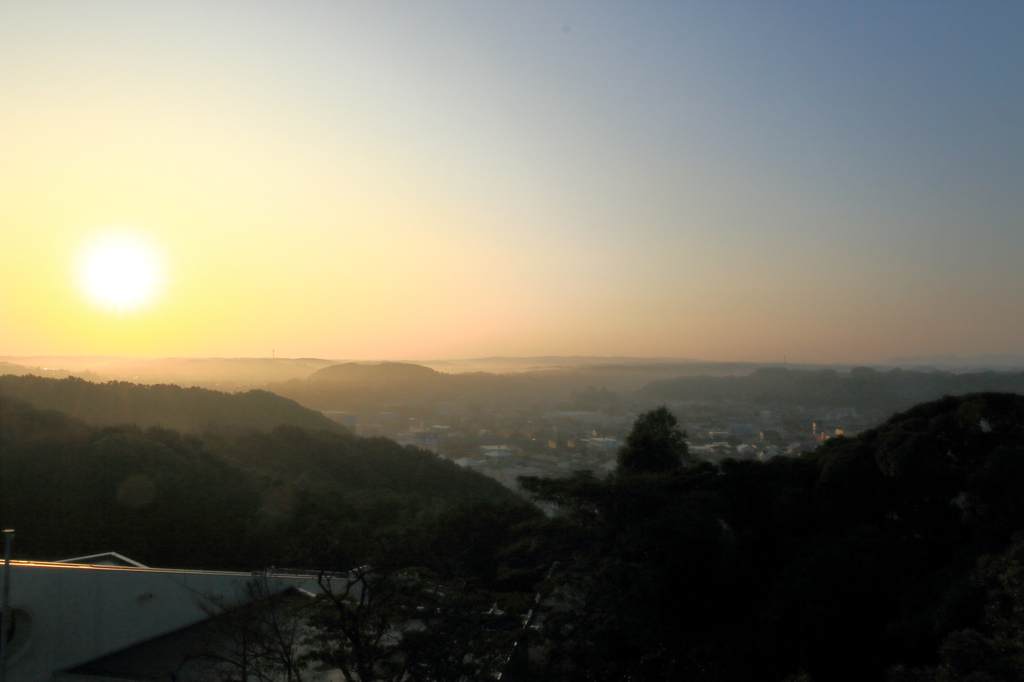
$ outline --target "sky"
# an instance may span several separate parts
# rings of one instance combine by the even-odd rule
[[[721,361],[874,362],[897,356],[1021,354],[1024,342],[1024,2],[344,2],[5,0],[0,10],[0,355],[239,356],[416,359],[551,355],[671,357]]]

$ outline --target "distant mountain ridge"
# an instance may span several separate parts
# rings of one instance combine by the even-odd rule
[[[125,382],[94,383],[78,378],[54,379],[28,375],[20,376],[0,375],[0,394],[21,399],[39,408],[57,410],[95,426],[108,426],[120,424],[136,424],[143,427],[155,426],[197,433],[215,427],[268,431],[282,425],[296,426],[313,430],[342,431],[343,427],[314,410],[303,407],[294,401],[266,391],[254,390],[243,393],[225,393],[196,387],[184,388],[174,385],[142,385]]]
[[[768,405],[873,408],[887,410],[904,409],[914,404],[945,396],[995,391],[1024,394],[1024,372],[994,371],[963,373],[894,369],[884,372],[861,366],[844,373],[830,369],[808,370],[780,368],[761,368],[744,377],[686,376],[651,382],[638,392],[642,396],[664,400],[735,400]]]
[[[366,364],[351,362],[326,367],[315,372],[309,376],[308,381],[336,381],[353,382],[370,381],[375,382],[412,380],[437,377],[440,373],[428,367],[409,363],[391,362],[385,362],[373,364]]]
[[[931,366],[949,368],[965,367],[974,368],[1024,368],[1024,355],[992,355],[970,356],[946,355],[911,357],[898,357],[888,360],[886,364],[894,364],[904,366]]]
[[[136,358],[81,356],[0,356],[0,360],[24,367],[29,371],[0,371],[3,374],[32,374],[62,378],[71,375],[98,381],[128,381],[146,384],[175,384],[183,386],[199,385],[216,390],[224,390],[228,386],[252,388],[268,382],[281,381],[298,378],[305,379],[311,372],[344,360],[327,360],[312,358],[237,358],[201,357]]]

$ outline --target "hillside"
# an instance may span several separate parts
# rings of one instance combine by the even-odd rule
[[[24,366],[2,361],[0,361],[0,374],[5,375],[23,375],[29,372],[28,368],[24,367]]]
[[[51,559],[115,549],[149,565],[247,570],[269,565],[315,565],[314,547],[346,537],[359,543],[386,529],[410,527],[471,503],[523,505],[521,499],[495,482],[422,451],[382,439],[362,439],[343,433],[281,426],[268,433],[210,434],[202,438],[162,428],[141,429],[135,426],[95,427],[53,410],[41,410],[19,400],[0,397],[0,526],[17,528],[19,557]]]
[[[93,425],[136,424],[143,427],[155,426],[192,432],[198,432],[211,428],[270,430],[284,424],[308,429],[337,431],[345,429],[316,411],[301,406],[292,400],[261,390],[230,394],[196,387],[184,388],[173,385],[142,385],[125,382],[95,383],[72,377],[64,379],[6,375],[0,377],[0,394],[21,399],[41,408],[57,410]]]
[[[377,365],[361,365],[353,363],[326,368],[310,376],[307,381],[292,381],[266,385],[266,389],[315,409],[330,410],[388,409],[393,405],[455,401],[509,402],[553,398],[567,398],[575,390],[583,390],[587,385],[585,376],[573,371],[552,370],[525,372],[513,374],[493,374],[482,372],[448,374],[425,367],[403,363],[385,363]]]

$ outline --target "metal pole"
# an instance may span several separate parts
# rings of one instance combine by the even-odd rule
[[[10,627],[10,562],[11,546],[16,532],[12,529],[6,529],[2,531],[5,538],[4,564],[2,598],[2,617],[0,617],[0,682],[5,682],[6,676],[6,655],[8,634]]]

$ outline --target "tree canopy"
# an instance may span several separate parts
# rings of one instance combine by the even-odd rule
[[[802,458],[778,457],[766,462],[728,460],[720,466],[701,464],[642,475],[522,480],[538,499],[554,503],[562,513],[541,524],[508,555],[509,575],[533,575],[547,596],[547,617],[540,631],[544,650],[533,669],[537,679],[586,680],[692,680],[810,679],[816,682],[1022,680],[1024,613],[1020,608],[1024,541],[1013,544],[1015,535],[1024,531],[1024,397],[1007,394],[975,394],[921,404],[856,437],[834,439]],[[560,567],[548,581],[536,577],[556,561]]]
[[[692,461],[686,442],[686,434],[678,428],[677,419],[664,405],[641,414],[636,420],[618,456],[618,469],[622,474],[643,473],[657,473],[671,471]]]
[[[186,434],[157,427],[143,429],[136,426],[94,427],[55,411],[40,410],[20,401],[0,396],[0,519],[4,527],[18,528],[17,556],[35,559],[57,559],[115,550],[154,566],[252,570],[270,565],[300,565],[318,562],[314,553],[326,538],[372,536],[378,531],[432,522],[452,508],[479,503],[527,506],[521,498],[492,480],[441,459],[432,453],[379,438],[365,439],[333,431],[311,431],[284,425],[269,432]]]

